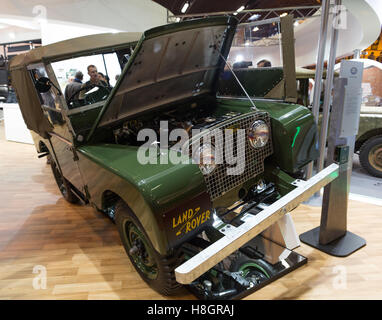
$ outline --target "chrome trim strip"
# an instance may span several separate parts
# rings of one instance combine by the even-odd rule
[[[177,282],[184,284],[188,284],[203,274],[232,253],[266,229],[302,202],[306,200],[323,187],[331,182],[339,176],[339,166],[336,164],[332,164],[310,179],[293,190],[271,205],[266,208],[255,216],[247,219],[245,223],[236,228],[235,231],[226,235],[175,269],[175,274]]]
[[[251,100],[258,101],[276,102],[277,102],[288,103],[284,101],[285,100],[279,99],[272,99],[257,97],[251,97]],[[235,96],[228,96],[216,95],[216,98],[219,99],[239,100],[247,100],[249,99],[245,97]]]

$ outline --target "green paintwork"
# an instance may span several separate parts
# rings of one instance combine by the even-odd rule
[[[153,209],[159,213],[167,211],[184,199],[184,194],[191,196],[196,196],[205,190],[203,177],[197,165],[187,164],[160,164],[158,159],[158,164],[139,164],[137,157],[137,147],[107,144],[78,147],[78,151],[96,163],[118,176],[122,178],[132,185],[136,186]],[[176,151],[161,149],[161,153],[165,155]]]
[[[273,68],[240,69],[234,70],[237,77],[248,93],[252,97],[264,97],[268,93],[282,80],[284,76],[282,68],[275,67]],[[232,96],[236,97],[245,96],[244,92],[230,71],[225,71],[222,75],[219,81],[219,95]]]
[[[169,250],[166,232],[159,231],[163,228],[162,215],[180,204],[186,199],[191,199],[206,190],[203,177],[197,165],[150,164],[142,165],[137,160],[137,148],[133,147],[107,144],[93,145],[79,147],[79,165],[93,202],[97,208],[104,209],[103,197],[106,191],[111,191],[125,201],[140,221],[157,251],[164,254]],[[167,149],[161,152],[168,153]]]
[[[317,130],[312,113],[305,107],[300,105],[285,103],[274,101],[258,100],[254,100],[256,106],[259,110],[263,110],[267,112],[271,115],[272,127],[272,136],[275,147],[274,154],[270,157],[283,170],[289,173],[294,173],[300,169],[309,162],[318,158],[317,141]],[[252,105],[248,100],[232,99],[219,99],[221,107],[227,110],[236,110],[242,112],[248,112]],[[299,134],[296,137],[296,127],[300,128]]]
[[[76,134],[83,134],[89,131],[97,118],[101,109],[102,109],[102,105],[99,106],[99,107],[88,110],[83,112],[77,113],[74,114],[69,116],[71,123]]]

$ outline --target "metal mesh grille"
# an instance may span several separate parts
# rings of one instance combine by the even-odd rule
[[[233,156],[237,157],[238,161],[244,161],[244,168],[236,167],[242,174],[229,174],[227,170],[232,170],[237,164],[232,165],[227,162],[225,156],[222,164],[218,164],[215,170],[209,175],[205,175],[204,178],[212,201],[222,196],[227,192],[242,184],[252,178],[256,176],[264,171],[264,159],[273,153],[272,140],[272,135],[270,130],[268,143],[263,148],[254,149],[250,144],[247,137],[247,131],[256,120],[262,120],[266,122],[271,130],[270,118],[266,112],[254,112],[240,117],[236,117],[228,121],[217,127],[217,129],[224,130],[229,129],[233,130],[233,144],[231,144],[233,151]],[[217,150],[219,145],[223,146],[224,156],[228,144],[224,142],[224,134],[216,137],[212,130],[204,136],[202,141],[206,141],[204,137],[211,135],[211,141]],[[244,143],[237,144],[237,129],[245,129],[245,135]]]

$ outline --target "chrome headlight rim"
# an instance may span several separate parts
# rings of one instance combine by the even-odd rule
[[[206,143],[199,146],[197,148],[193,153],[193,157],[192,158],[194,163],[198,164],[199,168],[203,175],[208,175],[212,174],[215,170],[217,166],[215,162],[215,147],[211,144]],[[211,161],[207,161],[205,164],[202,159],[211,159]]]
[[[252,148],[257,149],[264,147],[268,144],[270,137],[270,129],[266,121],[260,119],[254,121],[249,130],[247,136],[249,143]],[[263,133],[266,132],[266,134]]]

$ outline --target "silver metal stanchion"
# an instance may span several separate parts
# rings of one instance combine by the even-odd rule
[[[313,98],[313,110],[312,110],[316,123],[318,123],[318,119],[320,104],[321,88],[321,84],[323,72],[325,51],[327,36],[328,24],[329,18],[330,0],[322,0],[321,17],[321,26],[319,39],[318,50],[317,62],[316,67],[315,80]],[[306,179],[312,178],[313,168],[313,162],[307,165]]]
[[[322,208],[320,226],[313,229],[300,235],[300,240],[305,243],[329,254],[342,257],[350,254],[367,244],[363,238],[347,231],[347,208],[355,140],[358,129],[361,101],[361,86],[363,67],[363,62],[345,61],[341,63],[340,78],[335,81],[333,105],[331,114],[328,147],[327,165],[337,161],[340,167],[339,177],[330,184],[325,187]]]
[[[326,80],[326,84],[324,96],[323,111],[323,115],[321,124],[319,144],[320,144],[319,151],[320,149],[320,154],[318,162],[318,173],[322,170],[324,166],[325,152],[329,119],[329,115],[332,95],[334,72],[334,68],[335,64],[337,47],[338,37],[338,25],[337,21],[339,18],[339,13],[334,14],[331,33],[331,39],[329,60],[328,62]],[[340,8],[341,2],[343,0],[336,0],[335,4],[335,8]]]

